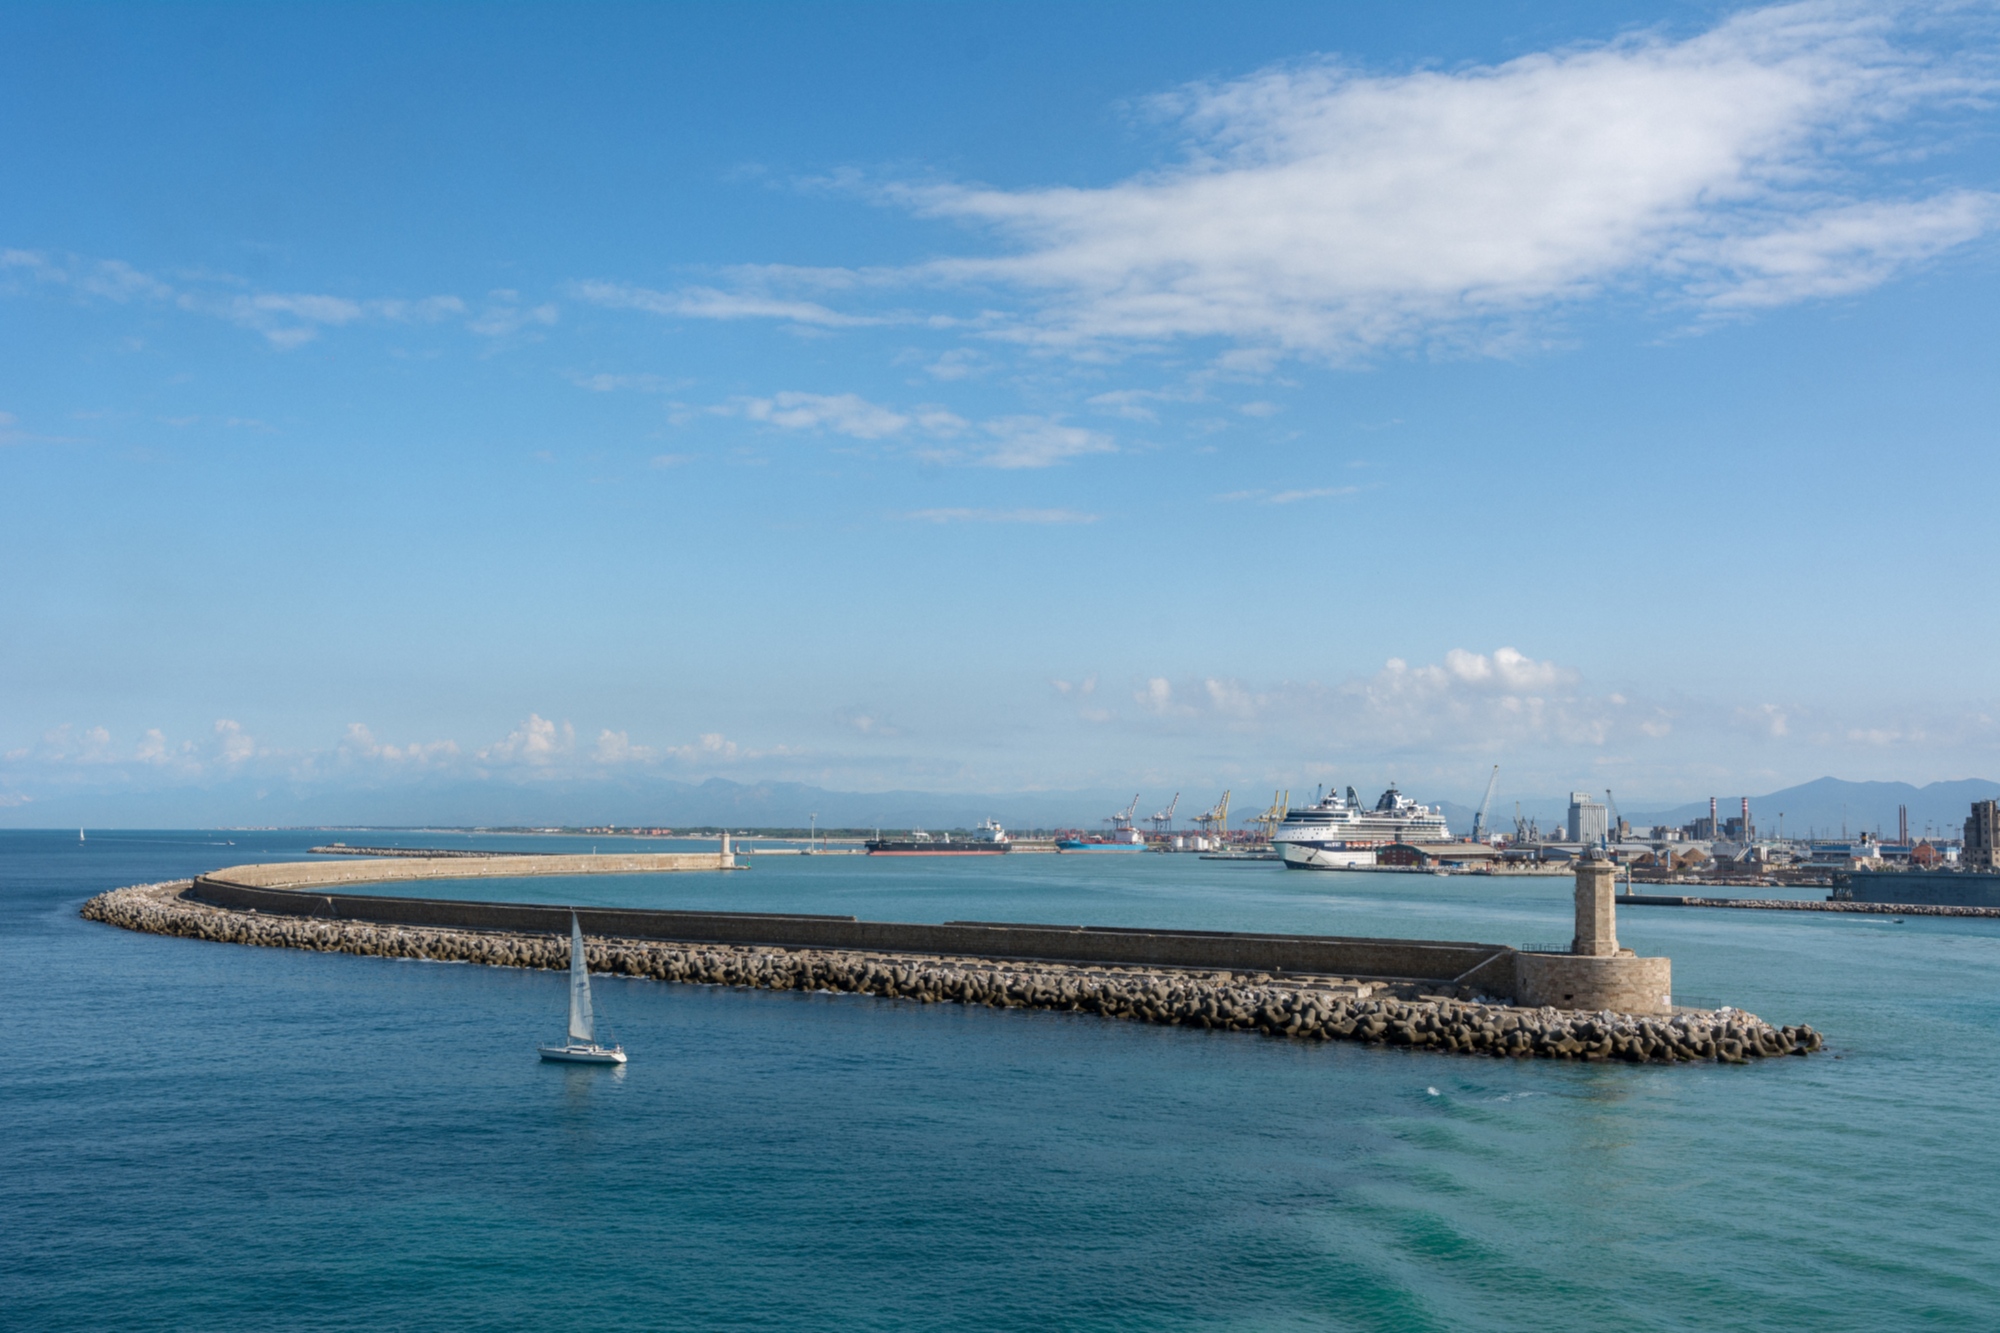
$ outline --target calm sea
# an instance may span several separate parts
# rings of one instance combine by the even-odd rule
[[[0,1328],[1203,1329],[2000,1329],[2000,922],[1626,909],[1624,942],[1674,957],[1677,991],[1823,1029],[1833,1053],[1730,1068],[1639,1068],[1504,1062],[1149,1027],[1076,1016],[599,979],[598,1004],[633,1059],[620,1073],[541,1065],[532,1046],[559,1033],[565,994],[556,974],[255,949],[130,934],[77,919],[83,899],[107,888],[303,852],[308,833],[0,833]],[[905,920],[982,919],[1317,931],[1521,943],[1566,936],[1568,883],[1307,874],[1179,857],[1035,857],[981,863],[773,857],[738,875],[491,882],[483,894],[546,901],[820,911]],[[518,839],[507,846],[566,850],[591,841]]]

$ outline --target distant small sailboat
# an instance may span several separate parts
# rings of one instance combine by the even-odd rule
[[[79,843],[86,841],[84,829],[80,828],[79,831]]]
[[[595,1040],[595,1023],[583,936],[577,916],[572,911],[572,928],[567,1042],[560,1046],[537,1046],[543,1061],[591,1064],[622,1065],[628,1060],[621,1046],[604,1047]]]

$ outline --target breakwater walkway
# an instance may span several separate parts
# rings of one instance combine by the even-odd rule
[[[1722,898],[1670,895],[1635,895],[1619,895],[1618,905],[1701,907],[1777,911],[1839,913],[1905,916],[2000,917],[2000,908],[1969,906],[1915,904],[1889,904],[1843,900],[1821,900]]]
[[[475,849],[404,848],[395,847],[351,846],[341,842],[308,848],[311,854],[379,858],[415,858],[420,859],[443,858],[447,859],[484,858],[511,855],[548,856],[556,853],[508,853]]]
[[[1738,1062],[1820,1049],[1822,1038],[1810,1026],[1778,1027],[1741,1010],[1676,1010],[1651,1015],[1515,1005],[1482,990],[1506,986],[1519,954],[1501,946],[1323,937],[1125,930],[964,922],[933,926],[858,921],[850,917],[580,910],[592,970],[660,981],[864,994],[917,1001],[1086,1012],[1112,1018],[1313,1040],[1339,1039],[1492,1056],[1645,1062]],[[564,968],[569,962],[568,908],[319,894],[233,883],[219,875],[118,889],[89,900],[83,916],[127,929],[229,943],[519,967]],[[1404,963],[1403,975],[1367,974],[1362,967],[1316,971],[1275,960],[1322,964],[1343,959],[1369,966]],[[1228,958],[1262,961],[1263,966],[1216,965]],[[1470,962],[1462,973],[1431,975]]]

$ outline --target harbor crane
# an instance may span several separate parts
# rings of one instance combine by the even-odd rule
[[[1470,840],[1475,843],[1482,842],[1487,834],[1487,820],[1497,780],[1499,767],[1496,763],[1493,767],[1484,796],[1474,818],[1470,835]]]
[[[1606,789],[1609,822],[1607,832],[1607,840],[1613,842],[1620,841],[1620,825],[1624,822],[1612,795],[1611,789]]]
[[[1249,821],[1264,826],[1264,841],[1270,841],[1276,829],[1285,819],[1289,812],[1289,790],[1281,792],[1274,791],[1274,799],[1270,807],[1262,814]]]
[[[1131,828],[1133,819],[1139,800],[1139,794],[1135,793],[1133,800],[1123,811],[1115,814],[1105,821],[1113,826],[1114,831],[1123,831]]]
[[[1156,835],[1164,835],[1171,832],[1172,824],[1180,793],[1176,792],[1169,804],[1163,811],[1155,813],[1149,817],[1149,821],[1154,827]]]
[[[1226,789],[1215,807],[1204,813],[1196,816],[1194,822],[1219,840],[1226,840],[1228,815],[1231,793]]]

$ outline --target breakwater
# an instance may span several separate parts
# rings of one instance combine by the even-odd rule
[[[1620,895],[1618,905],[1675,906],[1781,911],[1911,916],[2000,917],[2000,908],[1927,904],[1898,904],[1835,900],[1717,898],[1671,895]]]
[[[1739,1061],[1819,1050],[1823,1040],[1811,1027],[1778,1027],[1741,1010],[1683,1011],[1657,1016],[1531,1008],[1438,992],[1435,983],[1365,977],[900,951],[674,940],[614,935],[587,944],[587,959],[593,971],[673,982],[864,994],[917,1001],[1086,1012],[1117,1019],[1248,1032],[1293,1039],[1336,1039],[1492,1056],[1642,1062]],[[505,966],[560,968],[568,966],[569,944],[561,932],[482,929],[263,912],[202,901],[200,881],[176,881],[114,890],[89,900],[84,917],[129,929],[227,943]],[[792,921],[891,926],[829,917],[764,919],[775,930]],[[1219,933],[1162,932],[1169,937],[1231,939]]]

